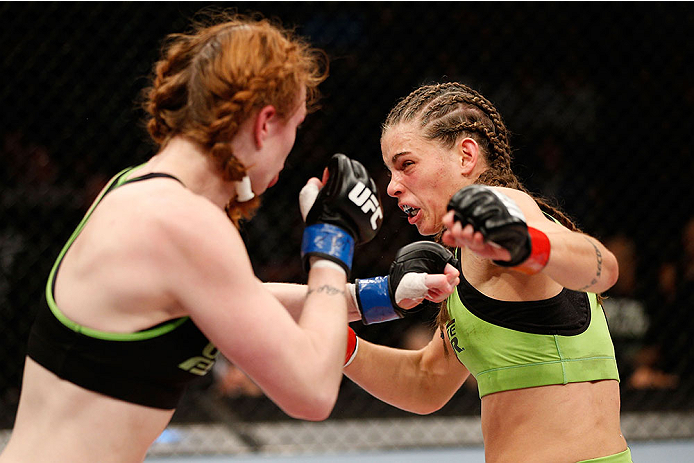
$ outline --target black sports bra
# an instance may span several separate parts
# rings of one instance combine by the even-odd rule
[[[60,377],[81,387],[115,398],[129,402],[162,409],[174,409],[191,381],[207,373],[211,368],[218,352],[188,316],[174,319],[135,333],[115,333],[96,330],[78,324],[67,318],[56,305],[53,295],[56,275],[65,254],[86,224],[93,211],[107,194],[117,188],[130,183],[161,177],[171,178],[180,182],[177,178],[165,173],[152,173],[128,179],[134,168],[128,168],[113,178],[104,192],[89,210],[59,255],[49,276],[43,300],[30,334],[28,348],[28,356]]]

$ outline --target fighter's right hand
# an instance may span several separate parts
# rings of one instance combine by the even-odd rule
[[[303,237],[301,254],[305,270],[309,270],[311,257],[318,257],[338,263],[349,275],[355,245],[368,242],[374,237],[380,228],[383,216],[379,193],[374,182],[362,164],[342,154],[334,154],[327,167],[328,175],[324,185],[320,189],[315,180],[308,182],[300,194],[300,206],[305,219],[306,226]]]
[[[442,238],[445,243],[458,246],[465,245],[482,257],[487,257],[489,252],[505,252],[509,257],[492,258],[496,265],[510,268],[528,275],[533,275],[541,271],[548,264],[551,248],[549,238],[542,231],[527,225],[524,215],[519,206],[511,198],[490,186],[474,184],[461,189],[453,195],[448,205],[449,213],[443,218],[444,225],[452,227],[444,233]],[[478,237],[475,241],[475,234],[482,235],[484,244]]]
[[[434,302],[442,302],[454,291],[459,282],[460,264],[450,251],[436,242],[421,241],[402,246],[391,266],[388,276],[363,279],[357,279],[352,287],[354,298],[364,324],[378,323],[403,318],[407,310],[419,305],[424,299]]]

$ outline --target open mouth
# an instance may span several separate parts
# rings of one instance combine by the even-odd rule
[[[407,205],[402,205],[401,208],[409,218],[412,218],[416,216],[420,209]]]

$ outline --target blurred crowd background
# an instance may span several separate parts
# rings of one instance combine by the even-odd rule
[[[322,86],[321,109],[306,119],[279,183],[265,194],[260,211],[242,228],[257,276],[266,281],[304,282],[298,252],[303,228],[296,199],[307,178],[319,175],[329,155],[340,151],[363,162],[379,182],[385,213],[384,225],[376,239],[356,251],[354,277],[385,275],[398,248],[421,238],[385,193],[388,177],[380,156],[380,126],[392,105],[420,84],[454,79],[477,89],[496,105],[513,135],[514,169],[529,189],[553,199],[587,232],[602,239],[620,260],[620,280],[608,293],[605,307],[619,359],[623,411],[694,411],[694,200],[693,113],[694,9],[689,2],[489,3],[447,2],[234,2],[212,5],[276,17],[330,56],[330,77]],[[145,161],[155,150],[143,127],[144,114],[137,103],[166,34],[185,31],[192,16],[209,4],[151,2],[6,2],[0,3],[0,294],[0,430],[13,427],[28,333],[53,260],[98,191],[112,175],[125,167]],[[173,423],[290,421],[247,378],[230,364],[221,361],[213,374],[190,389]],[[396,322],[370,326],[352,325],[362,337],[385,345],[416,348],[431,338],[432,309]],[[374,399],[346,379],[331,419],[409,416]],[[476,416],[479,412],[479,399],[472,380],[436,416]],[[210,397],[225,407],[199,406]]]

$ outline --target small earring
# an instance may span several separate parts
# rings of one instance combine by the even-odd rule
[[[254,198],[254,194],[252,190],[250,178],[248,176],[244,176],[240,182],[236,182],[236,188],[237,198],[236,198],[238,202],[245,202],[250,200]]]

